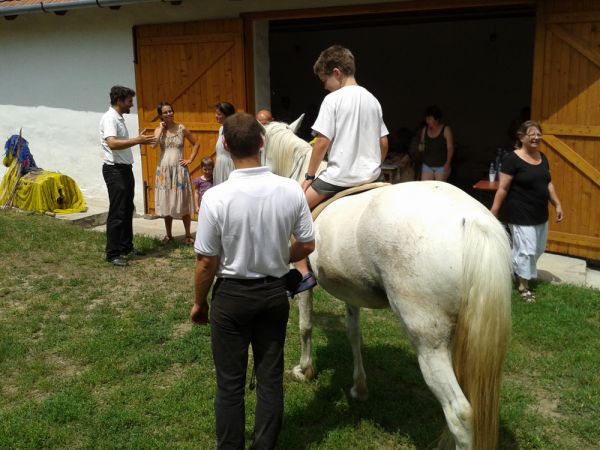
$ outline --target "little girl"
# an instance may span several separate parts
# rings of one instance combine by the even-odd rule
[[[194,188],[194,199],[195,209],[198,214],[199,212],[200,204],[204,193],[213,186],[213,173],[214,165],[213,161],[210,157],[206,157],[201,160],[202,175],[194,179],[192,183]]]

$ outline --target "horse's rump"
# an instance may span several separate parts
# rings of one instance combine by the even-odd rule
[[[476,217],[495,226],[496,219],[481,205],[459,189],[445,183],[414,182],[394,185],[340,199],[328,207],[315,222],[317,243],[317,249],[310,259],[321,285],[333,295],[358,306],[381,308],[389,305],[385,290],[393,287],[401,296],[431,298],[457,313],[459,306],[458,293],[461,287],[464,222]]]

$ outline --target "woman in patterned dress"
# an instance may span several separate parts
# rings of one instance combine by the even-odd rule
[[[161,119],[161,124],[155,129],[155,136],[161,149],[161,153],[156,172],[155,193],[155,213],[164,218],[166,231],[166,235],[163,239],[164,244],[173,240],[172,229],[173,218],[182,219],[185,230],[185,243],[190,244],[194,243],[190,232],[191,216],[193,209],[193,197],[190,177],[188,166],[196,156],[200,145],[189,130],[184,125],[174,121],[174,109],[170,103],[163,101],[158,106],[157,111]],[[193,146],[191,155],[189,159],[184,159],[184,142],[186,138]]]
[[[221,102],[215,105],[215,116],[216,120],[221,126],[218,133],[218,137],[216,145],[216,162],[213,177],[213,184],[217,185],[227,180],[231,172],[235,169],[231,158],[229,154],[225,149],[222,141],[223,135],[223,129],[222,125],[227,117],[235,113],[235,108],[231,103],[225,102]]]

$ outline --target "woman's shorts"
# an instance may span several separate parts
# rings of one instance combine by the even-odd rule
[[[344,190],[349,189],[349,187],[338,186],[326,182],[319,178],[316,178],[311,185],[314,190],[321,195],[326,196],[326,198],[329,198],[340,192]]]
[[[441,166],[431,167],[423,163],[422,166],[422,173],[444,174],[446,173],[444,169],[444,166]]]

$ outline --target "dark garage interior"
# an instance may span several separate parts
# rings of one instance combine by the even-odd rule
[[[522,119],[528,117],[531,95],[535,17],[535,10],[528,8],[492,10],[469,10],[446,12],[334,17],[270,22],[269,34],[271,105],[275,119],[289,122],[306,112],[306,117],[300,132],[301,138],[310,139],[310,126],[314,120],[323,97],[327,94],[318,78],[312,72],[312,67],[321,50],[332,44],[341,44],[351,49],[357,61],[356,80],[375,95],[382,105],[385,122],[390,132],[390,152],[408,152],[410,139],[422,122],[424,108],[435,103],[444,112],[444,120],[453,130],[456,149],[450,182],[473,194],[471,187],[477,180],[487,176],[487,170],[498,149],[511,150],[514,143],[511,135]]]

